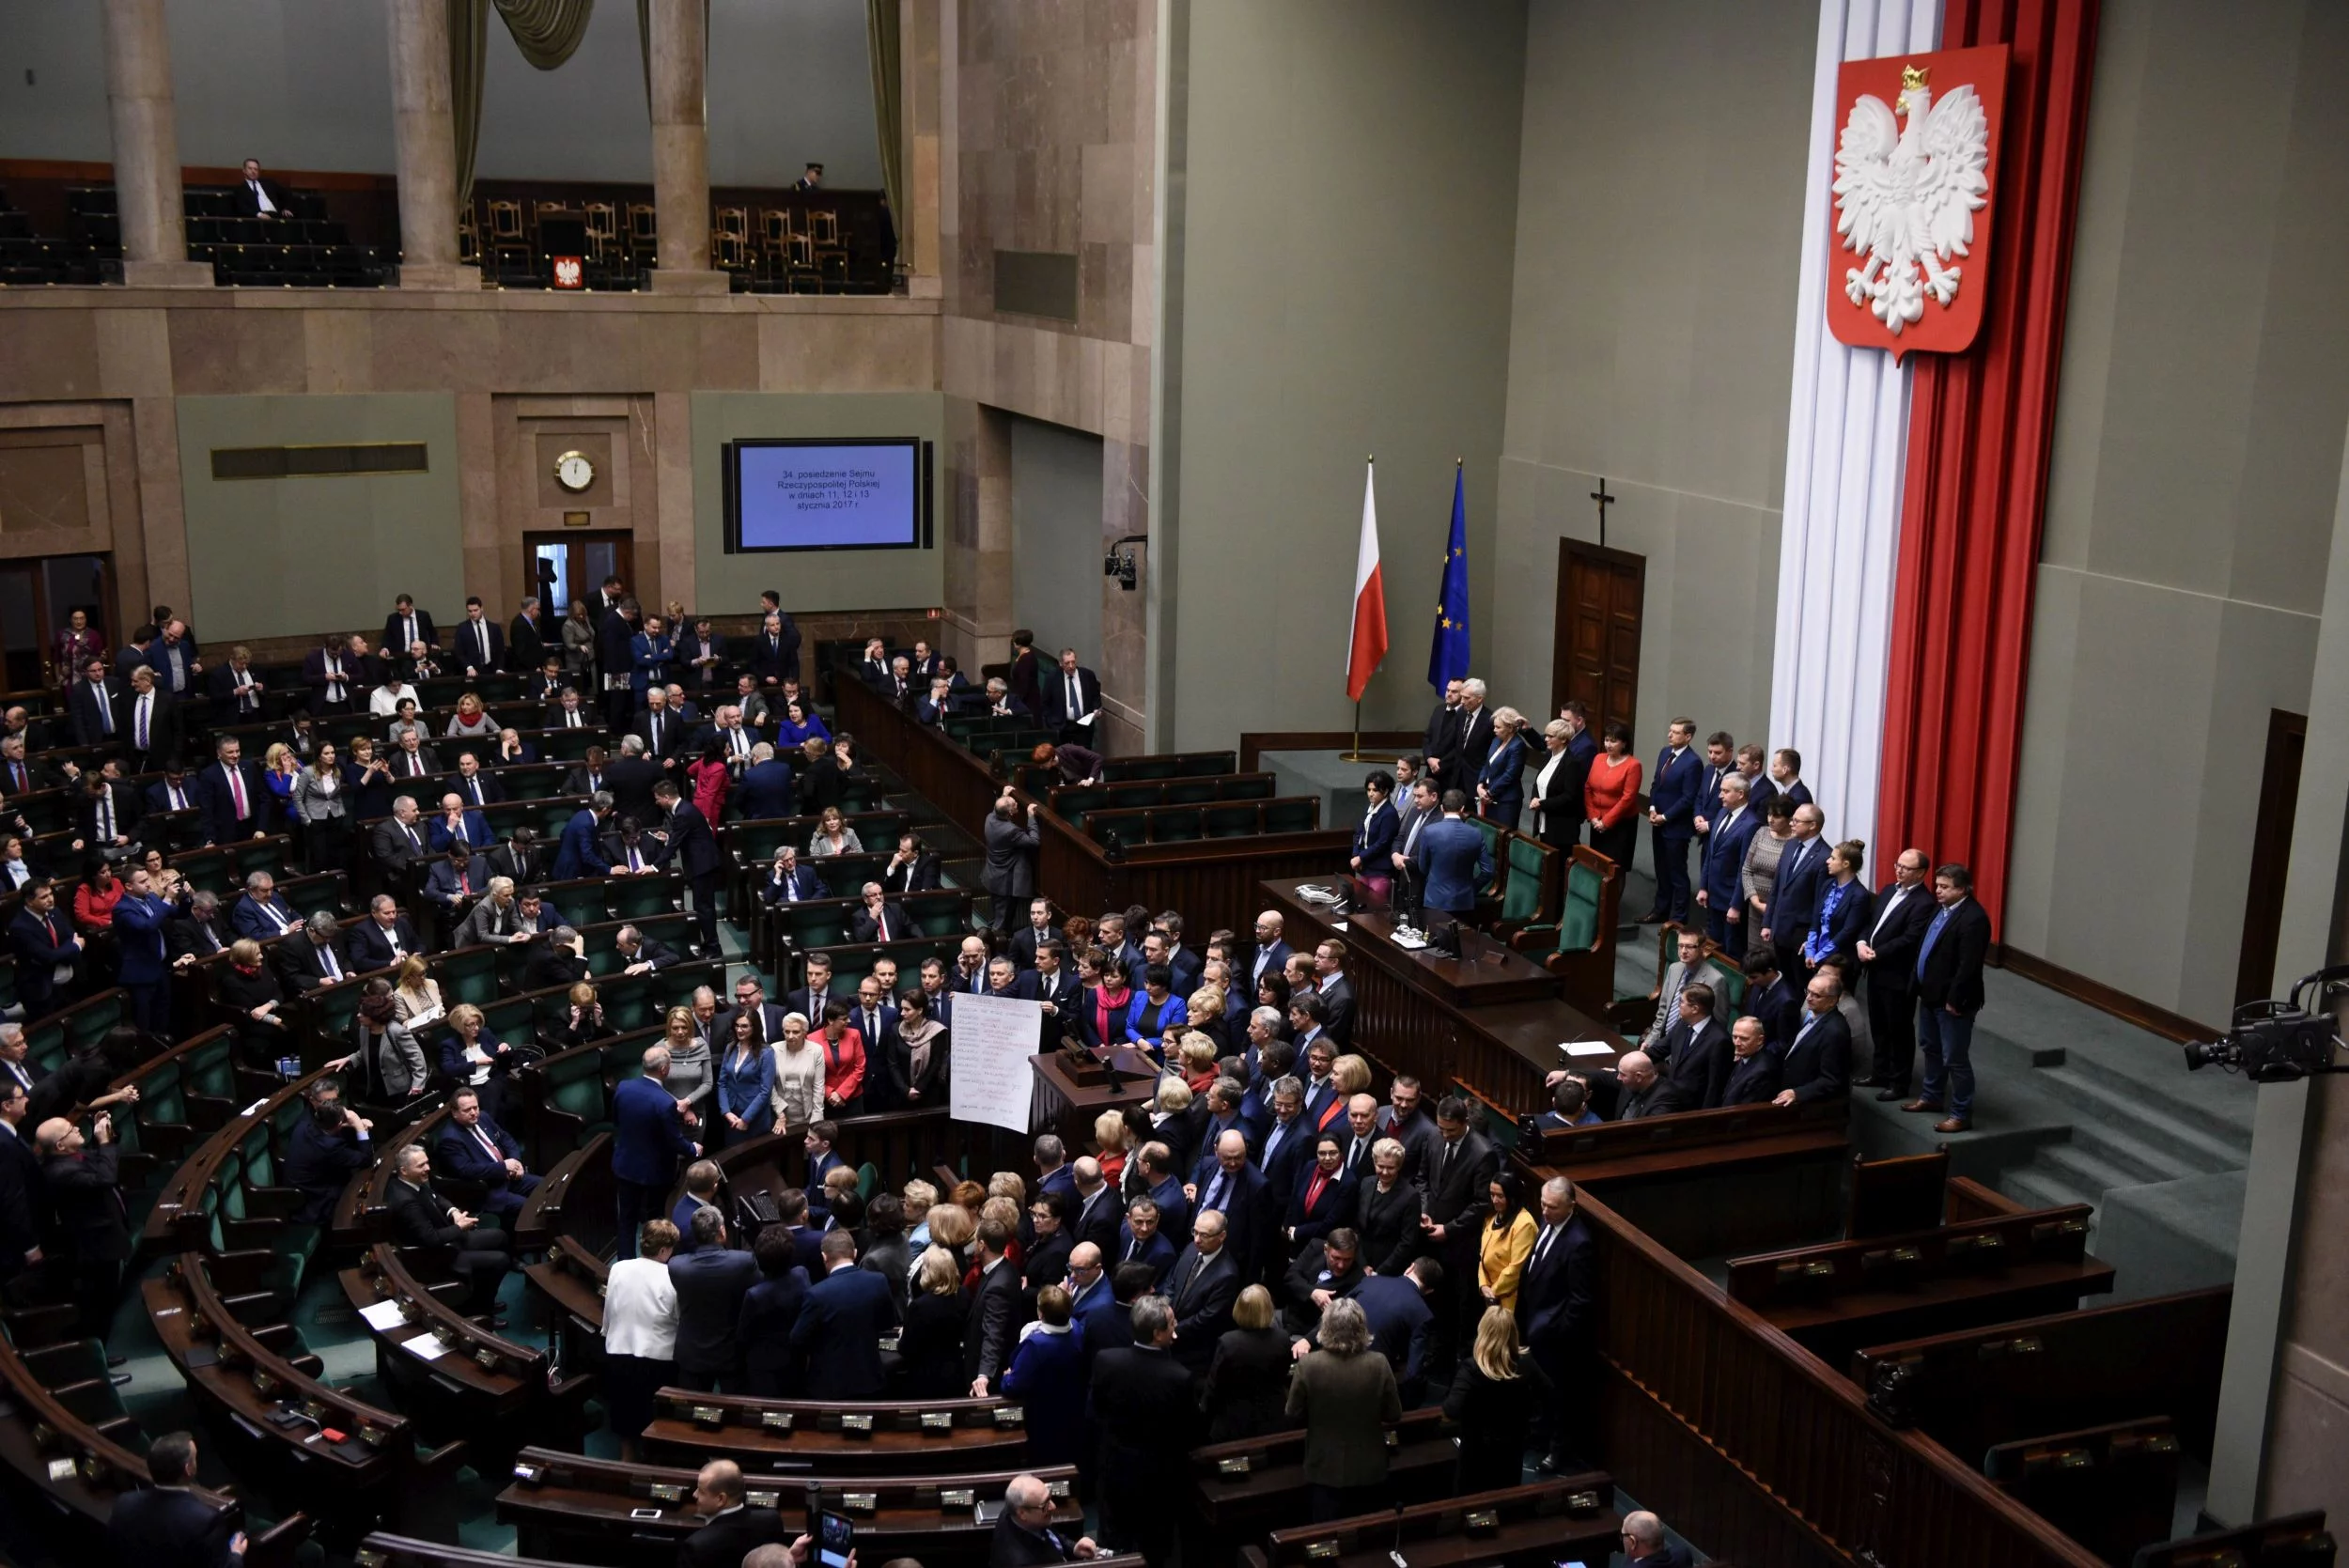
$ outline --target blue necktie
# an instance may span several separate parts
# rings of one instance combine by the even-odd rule
[[[1921,979],[1924,971],[1925,963],[1938,937],[1951,917],[1951,911],[1947,907],[1937,912],[1921,947],[1915,972],[1917,978]]]

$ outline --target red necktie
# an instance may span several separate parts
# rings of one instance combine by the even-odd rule
[[[1304,1207],[1309,1214],[1317,1203],[1329,1182],[1329,1176],[1317,1167],[1309,1185],[1304,1200]]]
[[[227,770],[236,819],[241,821],[249,817],[250,812],[240,767],[231,767]]]

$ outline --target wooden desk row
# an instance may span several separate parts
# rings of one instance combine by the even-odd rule
[[[1495,1568],[1543,1568],[1575,1560],[1606,1560],[1619,1544],[1623,1520],[1613,1510],[1614,1484],[1608,1475],[1595,1472],[1503,1489],[1482,1492],[1349,1518],[1274,1531],[1264,1545],[1243,1546],[1237,1559],[1246,1568],[1294,1568],[1334,1563],[1337,1568],[1383,1568],[1392,1560],[1416,1568],[1491,1565]]]

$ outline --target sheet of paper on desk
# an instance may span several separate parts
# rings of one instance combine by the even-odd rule
[[[402,1306],[397,1300],[382,1300],[362,1309],[360,1314],[369,1327],[379,1331],[387,1331],[399,1326],[403,1320]]]
[[[402,1343],[402,1348],[420,1358],[428,1361],[445,1355],[448,1347],[430,1332],[425,1332]]]
[[[1331,921],[1331,927],[1340,932],[1344,932],[1349,929],[1349,922],[1343,919]]]
[[[1568,1057],[1611,1056],[1615,1054],[1614,1048],[1601,1042],[1585,1041],[1561,1043],[1561,1048]]]

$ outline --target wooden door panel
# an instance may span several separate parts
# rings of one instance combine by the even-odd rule
[[[1552,709],[1569,698],[1583,703],[1595,731],[1610,722],[1634,723],[1644,592],[1644,559],[1628,552],[1562,539],[1553,659]]]

